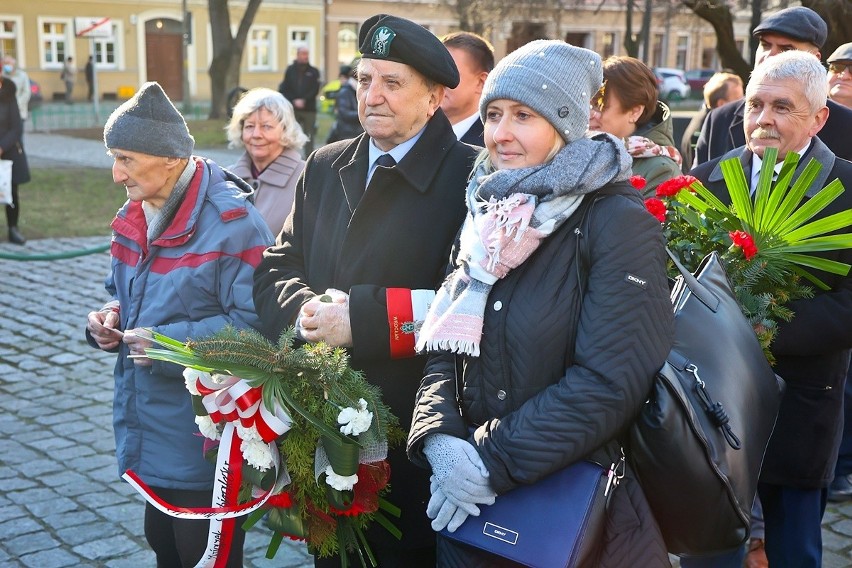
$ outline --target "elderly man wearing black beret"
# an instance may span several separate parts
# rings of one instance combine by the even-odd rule
[[[254,298],[266,334],[275,339],[286,327],[295,325],[302,340],[348,348],[352,364],[378,386],[404,428],[408,428],[424,364],[423,356],[415,356],[415,341],[428,304],[441,281],[454,238],[465,216],[465,189],[476,151],[458,140],[440,106],[446,87],[455,88],[460,78],[450,53],[432,33],[410,20],[381,14],[364,21],[358,37],[362,56],[357,72],[358,113],[365,132],[356,138],[332,143],[316,151],[309,159],[297,186],[295,204],[275,245],[268,249],[255,273]],[[381,567],[435,566],[434,535],[425,510],[430,497],[428,472],[409,463],[402,447],[389,452],[392,491],[388,499],[403,510],[397,524],[404,536],[399,541],[378,526],[366,535]],[[337,559],[316,559],[316,566],[339,566]],[[326,294],[332,302],[319,300]]]
[[[755,68],[769,57],[790,50],[806,51],[820,58],[820,51],[827,38],[827,26],[824,20],[814,11],[801,5],[779,11],[767,17],[753,30],[753,34],[760,42],[755,55]],[[743,124],[745,101],[740,99],[710,112],[705,121],[695,148],[695,166],[706,162],[746,143]],[[852,129],[852,110],[829,100],[829,117],[818,138],[839,157],[852,161],[852,144],[848,144],[849,134]]]

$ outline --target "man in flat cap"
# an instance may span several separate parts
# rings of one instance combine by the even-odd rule
[[[799,50],[811,53],[818,58],[827,36],[827,25],[819,15],[809,8],[798,6],[781,10],[767,17],[752,32],[760,41],[755,57],[755,69],[768,58],[788,50]],[[695,148],[695,165],[703,163],[745,144],[744,123],[743,119],[746,102],[742,99],[713,110],[708,114]],[[852,144],[848,144],[849,134],[852,130],[852,110],[834,102],[828,101],[829,116],[825,126],[819,133],[820,139],[838,156],[848,160],[852,158]]]
[[[194,141],[184,120],[157,82],[145,83],[135,96],[114,110],[104,128],[104,142],[114,160],[113,181],[124,186],[129,197],[112,222],[111,270],[104,284],[111,300],[98,310],[88,313],[86,336],[92,346],[118,354],[114,372],[113,423],[120,476],[130,469],[159,497],[174,507],[209,508],[213,502],[214,465],[203,456],[204,437],[200,436],[191,399],[179,366],[145,358],[145,349],[152,346],[150,329],[182,342],[205,337],[229,325],[238,328],[259,327],[251,295],[253,271],[266,247],[274,240],[262,216],[248,200],[252,188],[211,161],[192,156]],[[194,566],[202,559],[216,558],[219,543],[207,536],[221,533],[223,547],[231,539],[227,567],[241,567],[244,535],[235,520],[211,521],[171,517],[149,502],[145,509],[144,536],[156,554],[157,566]]]
[[[835,471],[835,477],[828,491],[828,500],[832,502],[842,502],[852,500],[852,371],[848,373],[844,394],[844,430]],[[848,108],[852,108],[852,42],[840,46],[826,59],[829,65],[827,75],[829,99]]]
[[[359,118],[366,132],[354,139],[335,142],[316,151],[309,160],[297,186],[294,206],[275,245],[267,250],[255,274],[254,298],[265,332],[274,339],[286,328],[294,325],[303,340],[348,348],[353,366],[382,388],[383,396],[404,427],[408,429],[425,359],[415,355],[414,344],[428,304],[442,279],[452,244],[465,215],[464,193],[476,150],[458,141],[440,106],[446,88],[454,88],[460,80],[456,65],[445,47],[432,33],[410,20],[382,14],[370,18],[361,26],[359,41],[362,58],[357,68]],[[402,446],[389,452],[392,491],[388,499],[402,509],[402,518],[396,521],[403,534],[401,542],[376,525],[366,536],[382,567],[435,566],[434,535],[425,511],[430,496],[428,472],[409,463]],[[316,559],[316,566],[337,566],[338,559]],[[327,294],[333,302],[319,300]]]

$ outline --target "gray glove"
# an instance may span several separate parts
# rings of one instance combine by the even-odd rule
[[[475,448],[465,440],[444,434],[430,434],[424,440],[424,453],[433,470],[430,487],[432,496],[427,507],[427,516],[433,520],[432,529],[438,531],[446,527],[451,532],[455,531],[469,515],[479,516],[478,504],[490,505],[494,503],[496,495],[488,481],[488,472]]]
[[[450,532],[454,532],[466,519],[469,515],[478,516],[480,512],[479,508],[475,505],[467,503],[463,503],[460,505],[455,504],[449,500],[435,480],[434,476],[430,476],[430,489],[432,494],[427,509],[427,516],[433,520],[431,524],[432,528],[437,532],[446,527]]]

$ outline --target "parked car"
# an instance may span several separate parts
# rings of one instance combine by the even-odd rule
[[[42,105],[43,101],[43,97],[41,87],[36,81],[30,80],[31,97],[28,103],[28,110],[32,110],[38,108]]]
[[[675,101],[685,99],[689,97],[691,90],[689,85],[686,80],[684,71],[677,69],[656,67],[652,69],[657,78],[658,88],[660,94],[660,98],[665,101]]]
[[[702,95],[704,86],[712,76],[716,73],[716,69],[697,69],[688,71],[685,74],[686,81],[690,87],[693,94]]]

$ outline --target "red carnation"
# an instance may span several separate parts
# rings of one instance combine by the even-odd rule
[[[647,198],[644,203],[647,210],[656,218],[662,223],[666,221],[666,206],[664,202],[659,199],[655,198]]]
[[[645,178],[639,175],[634,175],[629,178],[629,183],[636,189],[640,191],[645,188],[647,183]]]
[[[754,242],[753,237],[744,231],[740,230],[729,232],[729,235],[733,242],[733,245],[742,249],[745,259],[749,260],[757,254],[758,250]]]
[[[681,175],[670,179],[662,183],[656,188],[656,197],[673,197],[683,189],[688,187],[698,180],[695,177],[687,175]]]
[[[292,507],[292,501],[291,497],[288,492],[283,492],[278,494],[270,496],[270,497],[267,501],[267,506],[273,507],[288,508]]]

